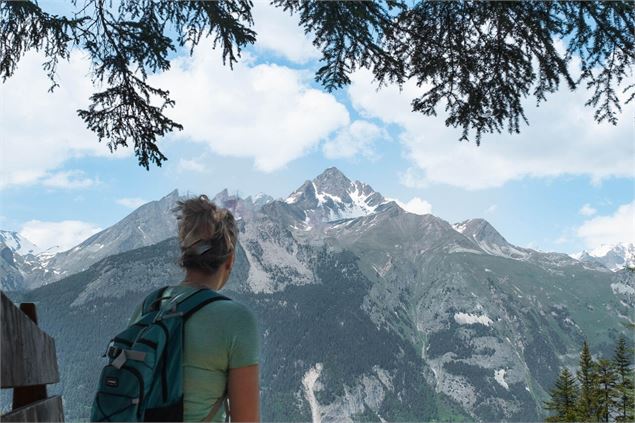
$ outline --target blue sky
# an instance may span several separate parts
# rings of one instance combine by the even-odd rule
[[[635,242],[633,105],[625,106],[618,126],[593,123],[591,110],[582,106],[589,93],[560,91],[537,109],[531,99],[526,102],[530,126],[521,128],[522,133],[485,136],[481,147],[458,141],[459,131],[443,126],[443,113],[432,119],[410,112],[409,102],[422,88],[407,83],[401,92],[392,86],[378,91],[368,71],[353,73],[351,86],[328,94],[312,81],[320,56],[292,18],[264,3],[257,3],[254,11],[259,42],[247,50],[234,72],[220,65],[220,52],[201,45],[192,56],[178,56],[169,72],[153,76],[153,82],[170,90],[177,105],[167,113],[185,126],[184,131],[168,136],[159,143],[169,159],[161,168],[152,167],[149,172],[137,166],[132,150],[119,150],[114,156],[84,127],[74,110],[86,106],[93,87],[86,76],[89,67],[81,52],[74,52],[69,63],[60,65],[60,86],[53,95],[47,92],[49,82],[41,68],[41,57],[31,53],[20,62],[16,75],[0,87],[1,168],[0,173],[0,229],[19,231],[43,248],[56,244],[70,247],[95,232],[117,222],[142,202],[158,199],[174,189],[213,195],[225,187],[245,195],[263,192],[282,198],[329,166],[336,166],[352,179],[365,181],[387,197],[399,199],[417,213],[430,212],[451,222],[477,217],[487,218],[511,243],[543,250],[573,252],[619,241]]]

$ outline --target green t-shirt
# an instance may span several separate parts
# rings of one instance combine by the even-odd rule
[[[243,305],[234,301],[218,301],[205,306],[189,318],[185,325],[183,360],[184,384],[184,421],[200,421],[208,415],[212,407],[225,391],[229,369],[249,366],[259,363],[259,343],[255,316]],[[180,285],[168,288],[165,293],[171,296],[196,289]],[[225,421],[224,405],[215,416],[213,421]],[[131,323],[138,319],[140,312],[139,307],[132,316]]]

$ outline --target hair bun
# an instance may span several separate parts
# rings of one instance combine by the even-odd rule
[[[178,202],[175,210],[177,214],[179,237],[181,245],[181,265],[186,268],[194,268],[211,273],[215,272],[222,263],[234,252],[237,236],[237,231],[234,217],[229,210],[217,207],[205,194],[197,197]],[[191,247],[202,241],[210,244],[210,248],[206,249],[204,253],[198,254],[197,249]]]

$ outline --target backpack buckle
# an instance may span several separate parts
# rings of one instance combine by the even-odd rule
[[[109,346],[108,350],[107,351],[107,356],[112,359],[116,358],[121,352],[122,350],[119,348],[113,346]]]

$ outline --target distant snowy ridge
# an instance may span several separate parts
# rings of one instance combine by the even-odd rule
[[[22,255],[32,254],[34,255],[38,254],[42,252],[40,248],[30,241],[18,233],[11,231],[0,230],[0,244],[3,244],[7,247],[14,253]]]
[[[615,244],[604,244],[597,248],[590,251],[584,251],[577,253],[571,254],[571,257],[584,263],[598,263],[612,271],[618,271],[626,267],[632,268],[635,267],[635,244],[631,242],[622,242]]]

